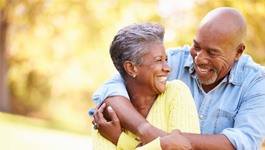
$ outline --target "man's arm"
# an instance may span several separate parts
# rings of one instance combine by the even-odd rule
[[[181,134],[189,140],[191,144],[193,149],[196,149],[201,150],[199,149],[206,150],[221,150],[225,149],[228,150],[232,150],[236,149],[234,147],[224,134],[193,134],[183,133],[185,134]]]
[[[144,144],[148,143],[158,137],[162,137],[168,134],[166,132],[161,130],[154,127],[149,123],[146,120],[140,113],[139,114],[128,99],[122,96],[112,96],[114,97],[109,97],[103,102],[107,104],[107,106],[111,106],[116,113],[117,115],[120,120],[122,127],[139,136],[143,143]]]
[[[107,106],[111,106],[119,118],[121,123],[124,128],[130,131],[140,137],[144,144],[148,143],[158,137],[163,137],[160,139],[161,147],[166,150],[167,148],[180,146],[180,149],[183,145],[183,136],[186,137],[191,144],[193,149],[198,149],[209,150],[216,149],[216,150],[220,149],[221,150],[225,149],[230,150],[234,150],[234,147],[226,137],[225,135],[221,134],[211,135],[193,134],[185,133],[173,132],[169,134],[161,130],[154,127],[146,121],[146,119],[138,113],[127,98],[120,96],[116,96],[112,97],[108,97],[105,101]]]
[[[148,123],[145,118],[136,111],[132,105],[129,99],[129,97],[126,88],[124,84],[124,81],[120,75],[116,75],[111,78],[111,79],[107,81],[99,88],[96,91],[93,95],[92,98],[96,104],[101,104],[104,102],[108,105],[106,106],[111,106],[113,109],[117,114],[123,127],[143,139],[143,143],[147,143],[151,141],[157,137],[160,136],[166,135],[166,132],[160,130],[155,128]],[[148,137],[147,135],[145,134],[149,132],[151,132]]]
[[[117,74],[112,77],[112,78],[108,80],[93,93],[92,97],[93,101],[97,104],[102,104],[107,97],[116,96],[122,96],[127,98],[128,101],[129,99],[128,93],[124,84],[124,81],[122,77],[118,74]]]
[[[148,143],[158,137],[162,137],[168,134],[167,133],[156,128],[151,125],[146,121],[144,117],[139,114],[134,108],[128,99],[128,93],[124,94],[126,90],[121,77],[116,77],[111,80],[105,84],[105,88],[98,90],[99,95],[94,93],[93,98],[98,104],[103,102],[105,98],[108,97],[105,102],[107,105],[111,106],[118,116],[123,127],[128,130],[140,137],[144,144]],[[224,135],[195,135],[187,134],[189,135],[183,134],[189,139],[192,144],[194,148],[206,147],[208,145],[213,145],[216,146],[221,145],[220,147],[224,146],[228,148],[232,144],[228,140]],[[124,95],[122,96],[114,96],[116,95]],[[210,146],[209,149],[213,149]],[[109,98],[108,96],[113,96]],[[199,137],[202,136],[202,139]]]

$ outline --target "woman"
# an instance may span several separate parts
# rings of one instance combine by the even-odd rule
[[[177,80],[168,82],[166,80],[168,74],[171,70],[167,62],[167,58],[163,42],[164,34],[164,29],[161,25],[154,23],[139,23],[130,25],[121,29],[113,39],[110,49],[110,55],[115,66],[123,78],[131,101],[135,109],[153,125],[165,131],[170,132],[175,129],[178,129],[185,132],[195,133],[199,133],[199,122],[197,116],[197,111],[190,92],[187,86],[182,82]],[[114,128],[119,132],[115,132],[116,135],[107,131],[99,133],[97,129],[92,131],[93,141],[93,149],[135,149],[140,142],[141,141],[135,140],[136,136],[127,131],[122,131],[120,126],[118,123],[118,128]],[[139,147],[139,149],[161,149],[159,138],[143,146]],[[104,106],[96,110],[94,117],[94,124],[99,123],[103,119],[102,114],[105,104],[102,105]],[[108,109],[111,114],[112,109],[108,108]],[[118,137],[118,140],[111,137]],[[110,119],[114,119],[113,115]],[[104,137],[108,138],[109,142]]]

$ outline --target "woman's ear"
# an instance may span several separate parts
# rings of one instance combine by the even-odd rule
[[[124,65],[124,68],[126,72],[129,76],[136,77],[137,71],[137,67],[130,61],[125,61],[123,67]]]
[[[245,49],[245,47],[244,43],[242,43],[237,47],[236,52],[235,61],[239,60],[240,57],[243,53]]]

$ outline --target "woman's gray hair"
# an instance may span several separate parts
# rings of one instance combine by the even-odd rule
[[[157,23],[134,23],[119,30],[117,34],[114,38],[111,44],[110,49],[109,51],[113,62],[117,70],[118,70],[122,77],[126,77],[126,72],[123,66],[124,62],[126,61],[130,61],[135,65],[140,65],[142,62],[143,55],[147,53],[152,45],[153,44],[159,44],[163,43],[164,33],[164,27],[161,25]]]

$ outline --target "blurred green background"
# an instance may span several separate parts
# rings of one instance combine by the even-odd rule
[[[90,141],[91,119],[87,114],[88,108],[95,106],[91,99],[92,93],[107,79],[116,73],[109,56],[108,49],[113,37],[120,28],[135,22],[159,22],[164,25],[166,30],[165,39],[166,47],[176,47],[191,43],[199,22],[206,13],[216,7],[227,6],[236,8],[246,17],[248,24],[248,33],[246,41],[247,49],[246,53],[250,54],[256,62],[265,65],[265,27],[265,0],[184,0],[68,0],[0,0],[0,53],[0,78],[0,149],[70,149],[90,149]]]

